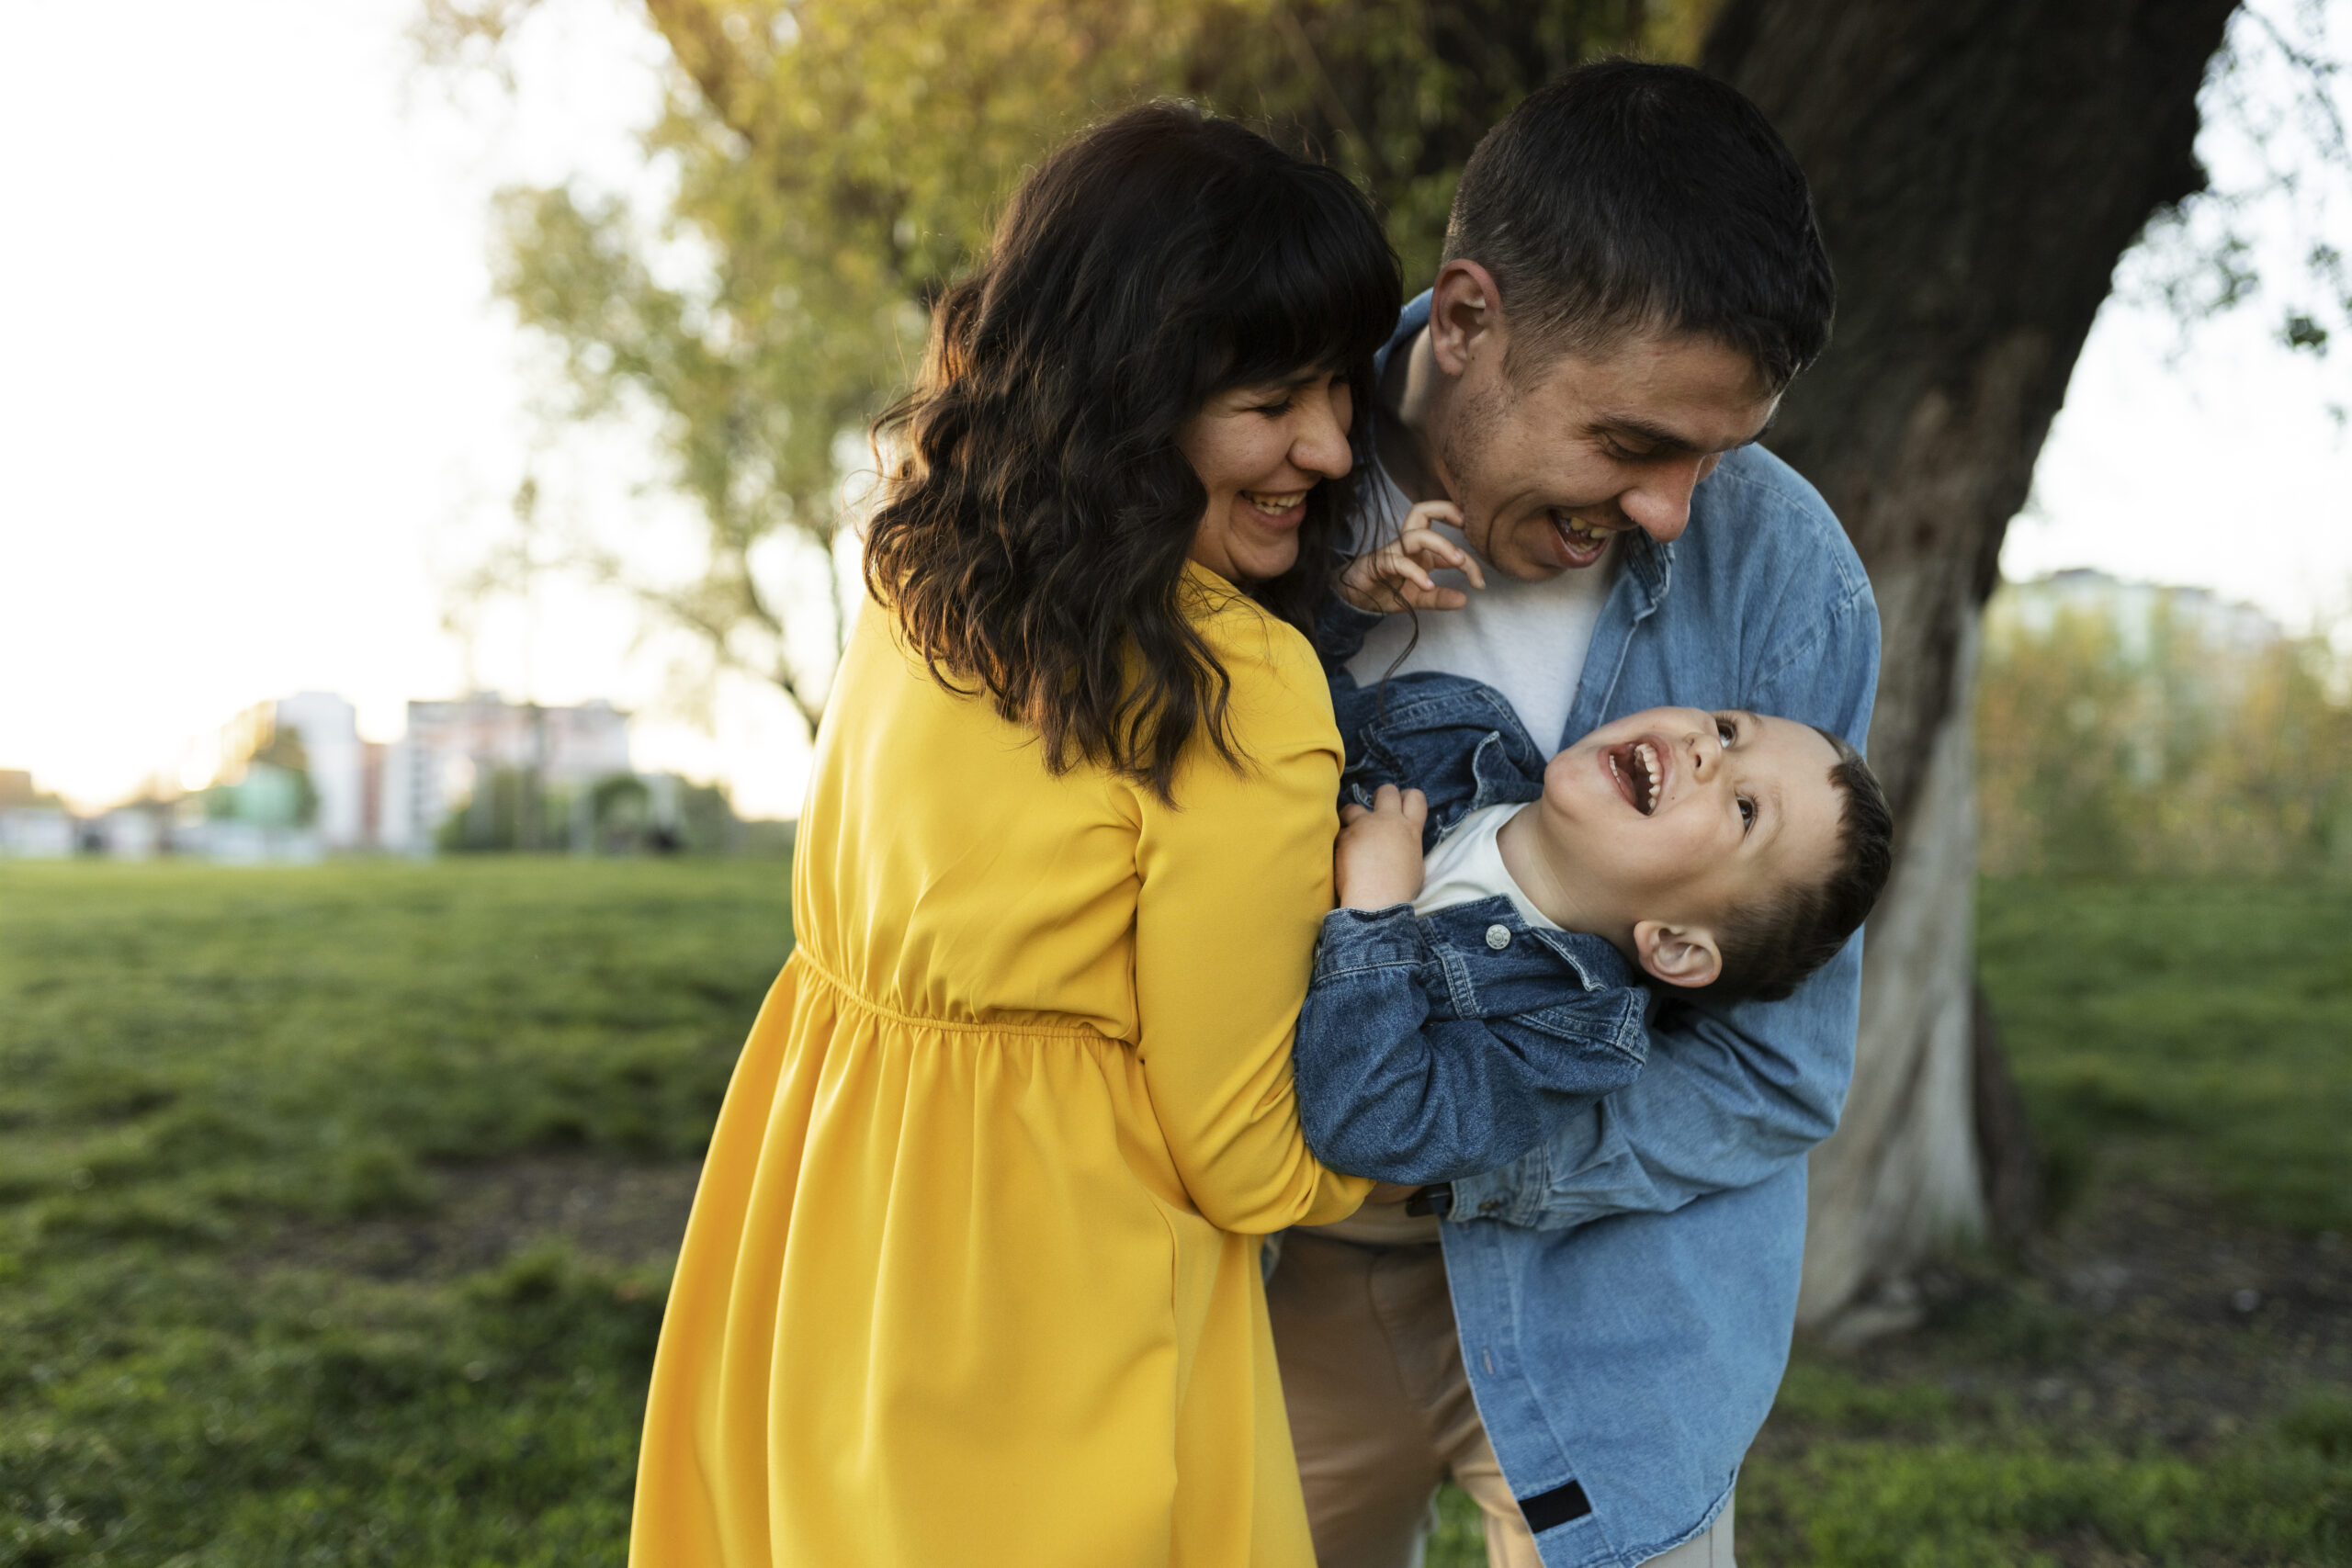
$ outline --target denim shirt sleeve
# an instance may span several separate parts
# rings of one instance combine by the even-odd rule
[[[1700,1197],[1763,1181],[1835,1131],[1850,1076],[1859,1010],[1862,935],[1859,932],[1843,952],[1783,1001],[1717,1007],[1685,1001],[1664,1002],[1650,1025],[1646,1068],[1635,1083],[1605,1100],[1553,1108],[1555,1121],[1544,1142],[1507,1166],[1453,1183],[1453,1220],[1494,1219],[1544,1229],[1567,1228],[1616,1213],[1674,1211]],[[1860,746],[1866,736],[1878,665],[1878,619],[1866,582],[1828,614],[1804,646],[1788,650],[1755,690],[1749,706],[1831,728]]]
[[[1363,610],[1351,605],[1335,591],[1328,592],[1316,619],[1313,639],[1327,675],[1342,676],[1345,664],[1359,653],[1371,632],[1385,618],[1380,613]]]
[[[1621,957],[1598,937],[1532,931],[1502,897],[1419,917],[1402,903],[1379,911],[1338,910],[1327,915],[1293,1053],[1300,1115],[1310,1145],[1326,1164],[1352,1174],[1416,1184],[1448,1181],[1507,1163],[1537,1145],[1566,1111],[1632,1082],[1642,1066],[1644,998]]]

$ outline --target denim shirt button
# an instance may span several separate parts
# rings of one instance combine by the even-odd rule
[[[1502,1205],[1498,1200],[1488,1199],[1482,1201],[1479,1206],[1479,1213],[1490,1213],[1498,1212],[1501,1209]]]
[[[1498,951],[1506,949],[1510,943],[1511,934],[1506,926],[1498,923],[1489,926],[1485,934],[1486,944],[1492,950]]]

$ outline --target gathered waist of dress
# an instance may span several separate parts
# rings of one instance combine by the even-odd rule
[[[950,1032],[1009,1036],[1081,1039],[1124,1047],[1128,1042],[1068,1014],[1011,1010],[984,1017],[952,1018],[912,1012],[869,997],[808,953],[805,947],[796,947],[786,967],[796,967],[837,995],[842,1002],[860,1010],[916,1029]]]

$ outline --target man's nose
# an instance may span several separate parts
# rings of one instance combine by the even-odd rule
[[[1351,470],[1353,456],[1345,424],[1340,421],[1331,400],[1320,398],[1300,411],[1301,421],[1289,453],[1290,460],[1303,470],[1331,479],[1340,478]]]
[[[1649,466],[1638,483],[1619,496],[1619,505],[1628,519],[1658,543],[1670,543],[1687,528],[1692,493],[1704,472],[1706,458],[1701,454]]]

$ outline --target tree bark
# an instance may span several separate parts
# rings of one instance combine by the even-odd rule
[[[1905,1271],[1935,1246],[1983,1232],[1987,1211],[1975,1136],[1972,960],[1973,821],[1969,733],[1975,623],[1996,577],[1998,551],[2118,260],[2152,214],[2202,187],[2193,151],[2199,89],[2235,0],[1730,0],[1709,33],[1702,63],[1758,101],[1807,171],[1841,291],[1834,345],[1792,389],[1770,446],[1822,489],[1869,568],[1883,615],[1885,653],[1870,750],[1900,823],[1896,874],[1871,923],[1856,1076],[1840,1130],[1816,1152],[1801,1322],[1818,1330],[1901,1318]]]

